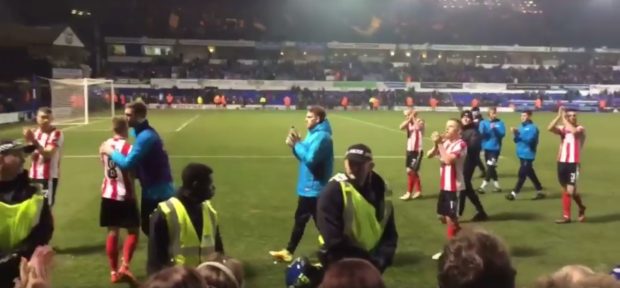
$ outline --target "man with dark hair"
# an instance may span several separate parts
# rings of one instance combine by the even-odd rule
[[[485,119],[484,118],[481,113],[479,107],[472,107],[471,111],[473,118],[473,125],[474,125],[477,130],[478,130],[480,122]],[[476,160],[476,165],[479,169],[481,173],[480,174],[480,178],[485,178],[486,176],[486,170],[484,165],[481,159],[479,154],[478,153]]]
[[[571,197],[579,207],[578,218],[579,223],[585,221],[585,213],[586,207],[583,203],[576,186],[579,174],[579,167],[581,160],[581,150],[585,142],[586,136],[584,127],[578,124],[577,119],[577,113],[574,109],[566,111],[562,105],[558,111],[558,115],[551,122],[548,127],[549,131],[561,137],[561,141],[560,150],[558,154],[558,177],[562,190],[563,216],[555,222],[559,224],[571,223]]]
[[[166,200],[173,196],[174,190],[168,155],[164,148],[163,141],[153,127],[151,127],[147,119],[147,107],[145,103],[141,101],[135,101],[127,105],[125,109],[125,116],[136,138],[130,153],[125,155],[106,145],[101,145],[99,152],[103,155],[108,155],[113,162],[121,169],[126,170],[135,168],[142,188],[141,215],[142,230],[147,236],[149,231],[148,225],[150,213],[157,207],[158,203]]]
[[[28,171],[24,170],[25,154],[34,152],[35,146],[26,146],[10,140],[0,140],[0,216],[1,214],[0,224],[0,287],[14,287],[13,281],[20,275],[20,262],[22,257],[29,259],[38,246],[46,245],[52,237],[54,228],[50,208],[42,193],[41,184],[32,184],[28,176]]]
[[[479,131],[482,137],[482,149],[484,150],[484,154],[487,167],[487,173],[484,181],[478,190],[478,192],[482,194],[486,192],[485,190],[487,185],[492,179],[494,187],[493,192],[501,192],[498,180],[497,166],[501,150],[502,141],[506,131],[504,123],[501,119],[497,118],[497,110],[495,107],[491,107],[488,112],[489,118],[481,121],[479,125]]]
[[[536,155],[537,147],[539,139],[539,132],[537,127],[531,119],[532,115],[532,112],[528,110],[521,113],[521,126],[517,129],[511,126],[511,130],[514,136],[514,141],[516,144],[516,151],[517,155],[520,160],[520,168],[518,174],[518,180],[513,191],[509,194],[505,196],[507,200],[515,200],[527,177],[532,181],[537,192],[533,200],[543,199],[545,196],[542,191],[542,186],[534,170],[533,165]]]
[[[317,224],[324,243],[320,256],[321,263],[326,267],[344,258],[361,258],[369,261],[382,272],[391,265],[397,245],[398,238],[391,199],[391,192],[387,185],[380,175],[373,171],[374,167],[372,152],[369,147],[363,144],[351,145],[347,150],[344,162],[345,173],[336,174],[325,187],[319,197],[317,212]]]
[[[462,216],[465,208],[465,201],[468,197],[476,209],[477,212],[471,221],[485,221],[488,217],[480,200],[473,187],[472,180],[473,175],[478,162],[481,148],[481,138],[478,130],[473,121],[473,116],[471,112],[466,110],[462,112],[461,117],[462,130],[461,137],[467,144],[467,156],[464,163],[463,174],[465,189],[459,192],[459,216]]]
[[[48,107],[42,107],[37,110],[36,121],[38,126],[36,130],[24,129],[24,135],[25,141],[37,147],[32,156],[31,167],[28,174],[33,181],[43,186],[43,192],[48,201],[50,207],[54,206],[57,188],[59,183],[61,150],[64,144],[64,136],[61,130],[52,125],[53,119],[52,110]]]
[[[285,141],[288,146],[292,148],[293,153],[299,162],[299,173],[297,186],[298,202],[297,208],[295,214],[295,221],[289,242],[286,248],[279,251],[269,251],[270,255],[278,261],[282,261],[289,262],[293,260],[293,254],[302,238],[307,223],[312,217],[316,221],[316,213],[317,197],[332,175],[334,158],[333,151],[332,130],[329,122],[326,118],[326,112],[322,107],[318,106],[309,107],[306,117],[306,126],[309,132],[303,142],[296,131],[291,131]]]
[[[217,213],[210,203],[215,194],[215,188],[212,177],[213,171],[209,166],[197,163],[190,163],[183,169],[182,176],[183,185],[178,189],[177,195],[164,202],[159,203],[157,208],[150,218],[150,235],[148,247],[148,253],[147,270],[148,274],[153,274],[167,267],[181,265],[195,267],[206,260],[208,255],[213,252],[223,253],[224,249],[219,228]]]

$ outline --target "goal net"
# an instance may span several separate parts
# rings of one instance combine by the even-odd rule
[[[112,80],[102,79],[93,79],[85,78],[83,79],[49,79],[51,94],[51,106],[56,124],[62,125],[81,124],[87,124],[95,119],[107,118],[115,116],[115,105],[118,105],[118,98],[114,92],[114,84]]]

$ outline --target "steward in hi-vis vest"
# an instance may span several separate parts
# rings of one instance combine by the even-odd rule
[[[211,176],[213,172],[207,165],[192,163],[185,167],[182,177],[183,183],[176,196],[160,203],[150,219],[150,234],[148,252],[148,273],[153,274],[169,266],[182,265],[196,267],[207,259],[208,255],[214,252],[223,253],[223,245],[220,237],[217,213],[209,201],[214,195],[215,189]]]
[[[23,168],[26,153],[30,153],[34,150],[34,146],[25,146],[19,143],[4,139],[0,143],[0,287],[13,287],[15,278],[19,278],[19,265],[22,257],[29,259],[38,246],[46,245],[50,240],[54,229],[50,210],[42,192],[42,186],[31,184],[28,175],[28,171]]]
[[[373,171],[374,165],[370,148],[362,144],[357,144],[348,148],[344,163],[346,173],[334,176],[320,194],[317,211],[317,224],[322,238],[323,250],[321,254],[321,262],[325,267],[343,258],[362,258],[370,261],[382,272],[391,264],[397,246],[398,236],[395,225],[390,191],[383,179]]]

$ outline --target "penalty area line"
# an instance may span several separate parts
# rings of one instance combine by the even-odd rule
[[[191,118],[187,121],[185,122],[174,131],[176,132],[180,132],[182,130],[198,118],[199,118],[199,115],[195,115],[195,116]]]

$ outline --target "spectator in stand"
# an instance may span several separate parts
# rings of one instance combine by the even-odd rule
[[[142,286],[144,288],[203,288],[208,287],[204,279],[196,269],[182,266],[176,266],[174,267],[170,267],[159,272],[151,276]]]
[[[541,288],[555,288],[578,287],[589,288],[593,287],[600,288],[620,288],[620,282],[618,281],[611,275],[601,273],[597,273],[588,267],[580,265],[568,265],[550,275],[541,277],[537,280],[536,287]]]
[[[214,253],[208,256],[207,261],[199,265],[197,269],[204,279],[209,288],[239,288],[244,287],[244,272],[242,263],[239,260],[225,256],[220,253]]]
[[[215,104],[217,108],[219,108],[221,104],[221,99],[220,95],[216,94],[213,99],[213,103]]]
[[[483,230],[476,230],[464,229],[445,246],[444,251],[439,260],[438,270],[438,283],[440,288],[514,288],[516,272],[512,265],[508,251],[504,244],[495,236]]]
[[[166,101],[168,109],[169,107],[170,109],[173,103],[174,99],[174,98],[171,93],[168,93],[166,97]]]
[[[363,259],[349,258],[345,258],[333,264],[326,272],[320,287],[323,288],[382,288],[386,287],[384,283],[380,272],[369,262]]]
[[[291,102],[291,97],[289,97],[288,95],[284,97],[283,102],[285,106],[286,110],[290,110]]]

